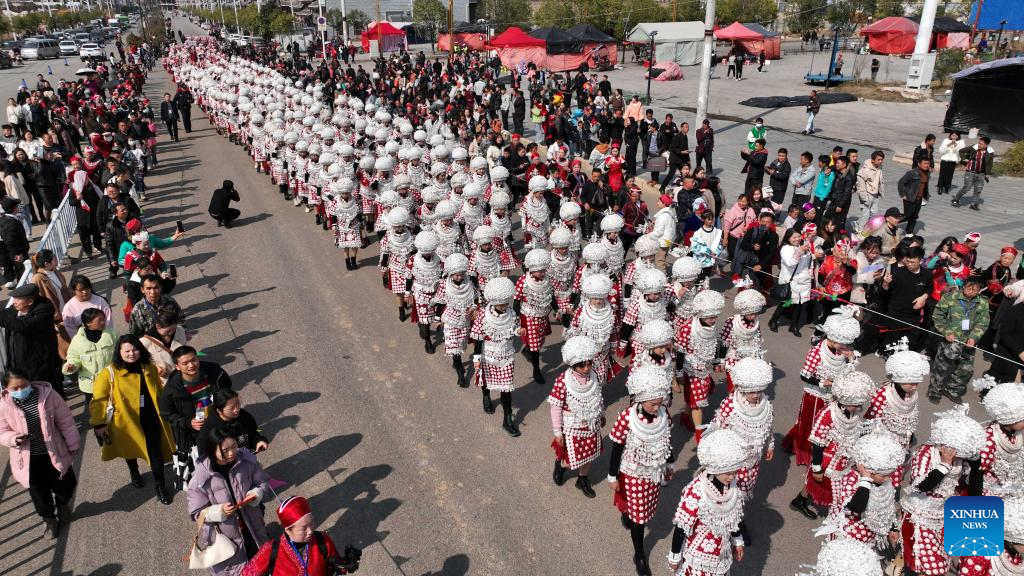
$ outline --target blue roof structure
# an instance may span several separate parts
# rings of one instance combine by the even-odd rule
[[[999,30],[1001,20],[1008,20],[1004,30],[1024,30],[1024,3],[1020,0],[984,0],[982,4],[981,15],[978,25],[978,30]],[[967,21],[968,25],[973,25],[977,12],[978,2],[973,3],[970,15]]]

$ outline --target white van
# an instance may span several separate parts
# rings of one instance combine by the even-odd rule
[[[60,57],[61,52],[58,41],[51,39],[30,38],[25,40],[21,50],[22,59],[37,59],[56,58]]]

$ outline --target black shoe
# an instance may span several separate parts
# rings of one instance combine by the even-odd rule
[[[347,257],[346,257],[345,262],[345,264],[346,270],[352,271],[351,258]]]
[[[575,485],[587,498],[596,498],[596,493],[590,484],[589,479],[585,476],[581,476],[577,478]]]
[[[155,489],[157,501],[165,505],[169,505],[173,502],[165,487],[162,483],[157,483]]]
[[[932,404],[936,405],[940,404],[941,400],[941,396],[928,395],[928,399]]]
[[[768,324],[769,329],[773,332],[778,332],[779,324],[780,323],[776,320],[771,320]]]
[[[566,469],[561,466],[560,462],[557,458],[554,464],[553,479],[554,483],[558,486],[564,485],[565,481],[565,475]]]
[[[798,494],[790,503],[789,507],[793,510],[798,512],[807,518],[812,520],[817,519],[818,516],[816,512],[810,505],[808,501],[808,497],[803,496]]]
[[[533,373],[533,379],[535,383],[540,384],[545,384],[545,379],[542,372],[539,368],[534,368]]]
[[[491,398],[489,392],[484,392],[483,397],[483,409],[485,413],[490,414],[495,413],[495,407]]]
[[[224,223],[224,227],[228,229],[230,229],[232,226],[230,221],[225,221]]]
[[[134,487],[138,488],[142,488],[145,484],[143,478],[138,470],[129,469],[130,473],[131,483]]]
[[[800,328],[791,327],[789,330],[793,335],[799,338],[802,338],[802,335],[799,329]]]
[[[457,385],[462,388],[468,388],[468,382],[466,378],[465,370],[463,369],[456,370],[457,374]]]
[[[351,262],[352,270],[356,270],[359,268],[358,261],[356,257],[351,257]]]
[[[980,211],[980,208],[978,204],[976,203],[972,204],[969,207],[971,210]]]
[[[60,524],[57,518],[53,517],[49,518],[44,518],[44,527],[43,538],[50,540],[55,540],[58,536],[60,528]]]
[[[434,354],[436,350],[435,344],[434,343],[428,331],[424,346],[426,354]]]
[[[959,208],[960,206],[959,200],[955,199],[951,201],[951,206]]]
[[[407,316],[405,306],[401,306],[399,309],[399,318],[400,322],[405,322],[407,318]]]
[[[511,411],[504,413],[504,420],[502,426],[510,436],[515,437],[519,437],[521,434],[513,419]]]
[[[315,220],[316,225],[322,225],[322,219],[320,215],[316,213]]]
[[[634,555],[634,563],[636,570],[638,576],[651,576],[652,574],[646,557],[643,553],[639,553]]]

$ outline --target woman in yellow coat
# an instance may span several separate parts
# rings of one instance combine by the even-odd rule
[[[170,461],[175,446],[171,429],[160,417],[158,402],[163,386],[155,366],[151,363],[149,353],[135,335],[124,335],[118,340],[112,364],[98,374],[94,383],[93,397],[90,406],[91,424],[100,447],[103,461],[124,457],[129,468],[132,484],[138,488],[144,486],[137,462],[140,457],[150,464],[153,473],[157,498],[164,505],[170,504],[171,500],[164,483],[164,463]],[[108,424],[106,420],[107,407],[112,397],[113,416]]]

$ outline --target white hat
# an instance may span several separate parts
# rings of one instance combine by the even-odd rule
[[[762,359],[753,357],[746,357],[738,360],[732,367],[728,368],[734,387],[742,393],[763,391],[773,382],[773,370],[771,364]]]
[[[406,156],[410,161],[417,160],[421,160],[423,156],[423,151],[419,146],[414,146],[405,150]]]
[[[488,304],[495,305],[506,304],[510,304],[513,299],[515,291],[514,285],[510,279],[502,276],[498,276],[489,280],[486,284],[484,291],[484,297]]]
[[[666,321],[662,319],[655,319],[645,323],[640,330],[637,336],[638,340],[648,349],[660,346],[668,345],[672,342],[674,335],[671,325]]]
[[[389,189],[379,193],[377,200],[380,205],[386,208],[392,208],[398,205],[400,199],[398,195],[394,190]],[[387,221],[386,216],[385,217],[385,221]]]
[[[611,214],[604,217],[601,221],[601,229],[602,233],[617,232],[623,229],[624,224],[624,220],[619,214]]]
[[[854,461],[862,465],[868,470],[882,474],[893,473],[905,460],[906,452],[898,437],[879,424],[874,430],[858,439],[852,448],[851,455]]]
[[[473,231],[473,241],[477,243],[485,243],[492,242],[495,236],[497,235],[494,230],[490,225],[480,225]]]
[[[360,169],[365,171],[372,170],[374,167],[375,162],[373,156],[367,155],[362,157],[359,161],[358,165]]]
[[[309,148],[309,141],[301,139],[296,142],[296,150],[300,152],[307,152]]]
[[[457,172],[452,175],[450,179],[450,183],[453,188],[464,188],[470,181],[469,176],[463,172]]]
[[[393,184],[396,189],[400,189],[409,188],[411,185],[411,177],[407,174],[399,174],[394,177],[394,182]]]
[[[438,202],[433,214],[440,220],[445,220],[454,218],[457,214],[458,208],[455,202],[451,200],[445,199]]]
[[[447,168],[446,164],[442,162],[438,162],[434,161],[430,167],[430,174],[435,177],[440,176],[446,174]]]
[[[559,218],[564,221],[567,220],[574,220],[580,217],[582,211],[580,206],[575,202],[571,201],[562,205],[559,210]]]
[[[510,174],[507,168],[503,166],[499,165],[490,170],[490,177],[493,182],[501,182],[506,181]]]
[[[437,160],[441,160],[445,159],[449,157],[450,153],[447,147],[442,144],[440,144],[433,147],[431,151],[431,158]]]
[[[488,168],[488,163],[485,158],[480,156],[475,156],[470,162],[470,168],[475,171],[475,170]]]
[[[634,245],[634,249],[639,257],[646,257],[656,255],[659,249],[659,244],[657,239],[653,235],[645,234],[637,239]]]
[[[745,442],[738,433],[730,429],[717,429],[703,436],[697,448],[697,456],[700,464],[708,474],[722,474],[735,471],[742,467],[748,455],[745,446]]]
[[[324,140],[334,140],[336,137],[336,130],[332,127],[327,127],[322,129],[320,133],[320,137]]]
[[[529,192],[544,191],[549,189],[547,177],[536,175],[531,177],[528,184],[528,188]]]
[[[427,140],[427,133],[423,130],[415,130],[413,134],[413,140],[416,142],[423,142]]]
[[[690,281],[695,281],[701,272],[702,268],[697,260],[690,256],[685,256],[678,259],[673,263],[672,270],[672,277],[677,280],[685,282]]]
[[[639,403],[659,398],[665,398],[669,395],[671,384],[669,376],[665,370],[652,365],[643,365],[630,370],[626,384],[628,393],[632,396],[635,403]]]
[[[508,207],[511,202],[510,196],[502,190],[493,191],[489,203],[492,208],[504,209]]]
[[[397,154],[400,149],[399,143],[393,140],[391,140],[386,143],[384,147],[385,153],[390,154]]]
[[[837,308],[824,322],[823,329],[828,339],[839,344],[852,344],[859,336],[861,331],[860,322],[855,318],[856,307],[847,305],[844,305]]]
[[[610,278],[601,274],[594,274],[583,279],[581,286],[581,292],[584,297],[588,299],[592,299],[607,298],[612,289],[612,282]]]
[[[665,274],[661,270],[654,268],[643,270],[638,276],[635,281],[635,288],[641,294],[659,293],[664,292],[667,281]]]
[[[694,312],[694,316],[698,318],[717,317],[721,312],[725,305],[725,299],[722,294],[714,290],[703,290],[694,296],[692,304]]]
[[[734,298],[733,308],[736,314],[744,315],[760,313],[764,308],[766,304],[766,298],[760,291],[753,289],[747,289],[738,292]]]
[[[1024,420],[1024,384],[1016,383],[1001,383],[990,389],[982,402],[989,416],[1001,425],[1010,425]]]
[[[462,253],[457,252],[449,255],[444,262],[444,272],[447,274],[463,273],[467,271],[468,267],[468,258]]]
[[[389,172],[392,170],[393,166],[392,160],[387,157],[380,157],[375,160],[374,165],[374,170],[378,171]]]
[[[443,135],[439,134],[432,134],[427,141],[431,147],[436,147],[444,144],[445,140]]]
[[[837,377],[832,384],[832,395],[838,403],[846,406],[857,405],[864,405],[870,401],[875,391],[875,383],[868,374],[858,371],[849,371]]]
[[[410,213],[404,206],[393,206],[385,217],[386,222],[389,227],[396,227],[408,225],[410,220]]]
[[[451,155],[453,161],[468,160],[468,150],[465,148],[460,146],[453,149]]]
[[[885,362],[885,371],[893,383],[909,383],[920,384],[930,372],[930,365],[926,356],[908,349],[908,339],[904,336],[896,345],[895,351]]]
[[[606,247],[599,243],[592,243],[585,246],[582,250],[582,258],[585,263],[590,264],[599,264],[605,262],[608,257],[608,251]]]
[[[572,232],[563,227],[558,227],[551,231],[549,238],[552,247],[557,248],[567,247],[571,245],[572,239]],[[492,197],[492,206],[493,204],[493,195]]]
[[[532,272],[544,270],[550,265],[551,259],[548,251],[542,248],[533,248],[524,257],[523,265],[528,272]]]
[[[417,251],[421,254],[433,254],[438,248],[440,241],[439,236],[434,232],[429,230],[418,232],[414,240],[414,245]]]
[[[436,204],[441,201],[442,197],[441,193],[435,186],[425,186],[421,191],[421,199],[424,204]],[[436,215],[436,208],[435,210],[435,217]]]
[[[150,238],[149,232],[145,231],[140,231],[132,236],[132,243],[137,243],[146,241],[148,242]]]
[[[1004,539],[1015,544],[1024,544],[1024,497],[1018,494],[1004,499]]]
[[[571,367],[586,361],[593,360],[598,350],[596,343],[589,336],[578,335],[568,339],[563,345],[562,350],[562,355],[563,363]]]
[[[814,570],[814,576],[883,576],[880,558],[870,545],[848,538],[839,538],[824,543],[817,557],[817,563]]]
[[[950,410],[936,414],[936,418],[931,427],[929,443],[940,446],[946,446],[954,449],[959,457],[966,459],[972,459],[978,456],[986,440],[986,432],[983,426],[976,420],[968,416],[969,407],[968,403],[955,406]]]
[[[355,182],[350,178],[341,178],[341,179],[330,184],[330,189],[334,194],[351,193],[355,187]]]
[[[464,187],[462,197],[467,200],[474,198],[482,198],[484,187],[483,183],[477,182],[469,182]]]

